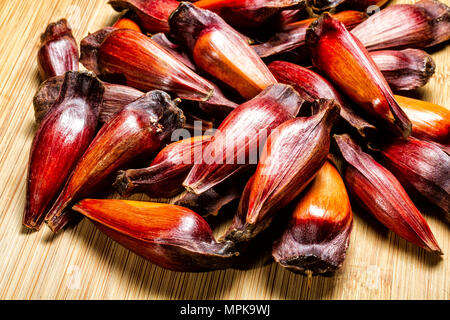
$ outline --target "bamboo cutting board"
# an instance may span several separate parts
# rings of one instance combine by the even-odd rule
[[[450,299],[450,230],[443,220],[429,212],[424,214],[445,255],[440,259],[398,238],[365,212],[355,212],[354,228],[347,257],[342,269],[332,278],[314,277],[309,288],[305,278],[287,271],[270,261],[261,262],[251,270],[230,270],[196,274],[170,272],[155,266],[117,244],[95,229],[89,221],[84,220],[76,227],[55,236],[45,227],[39,232],[28,232],[21,225],[25,199],[26,170],[30,146],[35,132],[32,98],[39,85],[36,58],[40,34],[49,23],[64,17],[68,19],[78,41],[88,34],[113,23],[117,15],[104,0],[22,0],[12,1],[0,0],[0,33],[2,37],[0,44],[0,262],[0,299],[446,299]],[[437,66],[436,73],[427,86],[414,93],[414,97],[450,107],[450,45],[431,50]],[[416,1],[401,0],[391,3],[412,3]],[[223,226],[215,230],[218,235],[224,230]],[[449,5],[450,0],[442,0]],[[132,199],[144,199],[138,196]]]

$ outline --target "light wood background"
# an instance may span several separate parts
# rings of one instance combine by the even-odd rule
[[[89,33],[112,23],[117,15],[104,0],[20,0],[12,1],[0,0],[0,241],[0,299],[450,299],[450,231],[448,225],[432,213],[425,213],[428,222],[445,254],[444,258],[437,258],[397,237],[364,212],[357,212],[347,258],[342,269],[332,278],[314,277],[309,289],[305,278],[287,271],[272,262],[262,263],[250,270],[230,270],[196,274],[171,272],[162,269],[131,253],[96,230],[88,220],[55,237],[47,228],[35,233],[27,231],[21,225],[25,199],[26,170],[30,146],[35,132],[32,98],[39,84],[36,60],[39,38],[48,23],[66,17],[71,25],[78,41]],[[436,73],[428,85],[417,92],[416,97],[450,107],[450,46],[441,46],[432,52],[437,65]],[[391,3],[414,3],[404,0]],[[223,227],[215,232],[221,234]],[[450,0],[444,0],[449,6]]]

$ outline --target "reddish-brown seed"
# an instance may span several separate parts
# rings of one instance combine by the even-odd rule
[[[316,275],[327,274],[336,270],[341,267],[345,258],[353,223],[353,217],[349,198],[343,181],[338,171],[328,160],[320,170],[304,195],[301,195],[294,209],[288,225],[279,240],[274,243],[272,254],[276,262],[291,271],[298,273]]]
[[[176,94],[181,98],[203,101],[209,99],[213,92],[213,88],[207,81],[196,74],[150,38],[133,30],[119,29],[103,30],[91,35],[82,40],[81,47],[82,54],[81,61],[87,68],[105,76],[113,76],[122,75],[128,85],[144,91],[155,89],[165,90]],[[102,37],[102,33],[107,35]]]
[[[76,166],[57,200],[46,216],[46,221],[51,229],[56,232],[66,225],[71,216],[70,212],[65,209],[79,199],[106,190],[105,186],[110,186],[116,172],[143,157],[148,158],[157,152],[171,136],[173,130],[182,127],[184,123],[184,117],[180,109],[175,106],[167,93],[156,90],[150,92],[127,106],[102,127]]]
[[[114,28],[123,29],[130,29],[138,32],[142,32],[141,28],[139,26],[136,22],[129,18],[122,18],[115,22],[113,26]]]
[[[268,65],[269,69],[280,83],[288,84],[293,86],[304,100],[311,103],[319,99],[332,99],[339,103],[341,107],[340,111],[340,115],[343,120],[360,135],[365,138],[372,137],[376,135],[376,128],[358,115],[353,111],[348,101],[334,88],[330,82],[320,75],[311,70],[289,62],[279,61],[274,61]]]
[[[178,6],[179,2],[175,0],[111,0],[108,2],[115,10],[120,12],[127,9],[135,13],[139,20],[144,30],[150,33],[169,32],[168,19],[170,15]]]
[[[214,12],[221,16],[227,23],[237,28],[254,28],[259,26],[265,22],[271,17],[283,10],[292,9],[302,10],[305,6],[305,0],[273,0],[269,1],[265,0],[202,0],[194,2],[194,5],[200,8],[209,10]]]
[[[200,194],[228,178],[241,172],[249,170],[256,165],[259,152],[270,132],[282,123],[295,117],[298,113],[304,101],[291,86],[280,84],[270,86],[253,99],[239,106],[222,122],[213,138],[205,147],[203,155],[204,161],[193,166],[183,185],[193,193]]]
[[[63,75],[68,71],[79,71],[79,55],[77,43],[73,36],[72,32],[65,19],[63,19],[55,23],[51,23],[46,30],[41,36],[41,44],[38,53],[38,63],[41,79],[43,81],[55,76]]]
[[[386,168],[390,170],[407,190],[411,191],[415,194],[420,194],[440,208],[446,214],[447,220],[450,220],[450,156],[434,143],[425,141],[411,137],[407,139],[397,139],[382,146],[379,151],[381,162]]]
[[[395,94],[395,98],[412,123],[412,135],[418,138],[433,141],[447,146],[450,145],[450,110],[442,106],[424,101],[401,96]]]
[[[185,45],[190,51],[196,66],[208,73],[237,91],[244,99],[251,99],[271,84],[277,83],[275,79],[261,59],[249,45],[245,39],[216,14],[208,10],[200,9],[189,3],[183,1],[171,16],[169,22],[171,34]]]
[[[360,205],[364,209],[373,215],[383,224],[399,236],[416,245],[429,251],[442,254],[441,250],[425,219],[416,207],[396,177],[389,171],[373,159],[370,155],[366,153],[347,135],[336,135],[334,138],[338,149],[344,161],[345,165],[343,175],[346,186],[349,192]]]
[[[219,90],[215,90],[216,86],[197,74],[176,57],[152,39],[136,31],[124,29],[105,28],[83,39],[81,43],[81,61],[85,67],[107,78],[120,79],[128,85],[145,92],[155,89],[163,90],[174,94],[183,99],[206,102],[217,105],[219,110],[225,107],[232,109],[237,105],[226,99]]]
[[[382,73],[392,90],[398,91],[401,90],[413,90],[425,85],[433,75],[435,70],[435,64],[431,56],[424,51],[417,49],[406,49],[401,51],[391,50],[371,51],[370,55]]]
[[[191,169],[198,157],[201,157],[203,148],[210,140],[212,136],[200,136],[188,139],[172,143],[159,152],[148,168],[138,169],[131,169],[124,171],[120,171],[114,185],[118,192],[123,196],[129,196],[135,193],[145,193],[152,198],[169,198],[181,193],[184,189],[182,183]]]
[[[141,97],[144,93],[131,87],[120,85],[103,82],[104,91],[103,96],[103,101],[100,110],[99,121],[103,123],[109,121],[114,115],[125,107],[125,106]],[[58,97],[64,80],[64,76],[57,76],[52,78],[51,78],[42,83],[34,97],[33,102],[36,122],[39,124],[55,102]]]
[[[450,38],[450,7],[446,4],[437,0],[422,0],[415,3],[416,6],[424,9],[427,13],[430,18],[429,22],[433,27],[433,38],[430,43],[427,44],[427,48],[449,40]]]
[[[326,161],[329,152],[330,142],[330,133],[334,123],[339,114],[339,105],[332,100],[320,100],[320,111],[311,117],[301,117],[287,121],[272,131],[265,145],[255,173],[247,185],[241,198],[238,210],[232,224],[225,238],[237,242],[248,242],[269,227],[279,212],[295,199],[305,187],[309,184]]]
[[[151,36],[151,39],[157,43],[162,47],[168,51],[179,60],[184,63],[184,64],[190,68],[195,71],[196,67],[182,46],[174,43],[168,39],[167,35],[164,33],[158,33]]]
[[[294,50],[298,50],[305,45],[305,39],[307,28],[317,19],[315,18],[308,19],[292,23],[284,26],[282,31],[277,33],[267,41],[261,44],[253,45],[252,48],[257,52],[260,57],[267,57],[289,51]],[[364,12],[354,11],[344,11],[331,15],[336,19],[342,22],[348,30],[350,30],[365,20],[368,16]]]
[[[98,120],[99,111],[102,101],[104,87],[92,73],[81,73],[68,71],[64,77],[60,94],[40,124],[32,144],[29,161],[28,170],[26,204],[23,223],[26,227],[39,230],[44,220],[45,214],[63,187],[71,172],[95,136]]]
[[[219,243],[215,240],[210,227],[204,219],[194,212],[186,208],[168,204],[120,200],[106,200],[84,199],[72,208],[87,217],[105,234],[125,247],[160,267],[176,271],[189,272],[196,272],[223,269],[233,266],[234,258],[238,254],[233,248],[233,243]]]
[[[311,52],[314,65],[325,73],[331,81],[341,89],[354,103],[368,114],[373,117],[376,122],[396,135],[406,137],[411,134],[411,123],[394,98],[392,91],[375,63],[361,43],[348,31],[342,23],[325,13],[311,25],[307,32],[306,41]]]
[[[443,3],[436,0],[423,0],[413,4],[400,4],[389,6],[375,14],[352,30],[353,33],[369,51],[385,49],[422,48],[432,46],[447,41],[450,37],[450,8]]]

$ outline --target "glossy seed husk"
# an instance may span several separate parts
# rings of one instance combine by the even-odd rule
[[[228,115],[221,124],[210,142],[205,146],[202,163],[196,163],[192,168],[183,184],[189,192],[200,194],[231,177],[254,168],[258,160],[259,152],[271,131],[284,122],[295,117],[298,113],[304,101],[292,87],[284,84],[277,84],[270,86],[254,98],[241,105]]]
[[[342,157],[345,163],[343,175],[347,189],[360,206],[372,215],[388,228],[401,237],[414,244],[424,249],[439,254],[443,254],[425,219],[416,207],[403,187],[395,176],[388,170],[376,161],[373,157],[366,153],[353,141],[349,135],[335,135],[334,138],[339,153]]]
[[[102,82],[104,89],[102,103],[99,109],[99,121],[102,123],[109,121],[113,116],[127,105],[144,95],[143,92],[128,86],[126,86]],[[51,78],[42,83],[33,99],[33,107],[34,105],[36,123],[40,123],[44,117],[51,108],[58,97],[64,80],[64,76],[57,76],[52,78]]]
[[[192,4],[183,1],[169,19],[170,34],[184,44],[191,54],[196,65],[205,72],[234,89],[246,100],[253,98],[268,86],[277,82],[262,60],[248,44],[246,39],[232,28],[219,16],[211,11],[198,8]]]
[[[169,198],[181,193],[184,189],[182,183],[197,159],[202,153],[204,146],[211,140],[211,136],[199,136],[193,138],[187,139],[172,143],[159,152],[148,168],[138,169],[131,169],[124,171],[120,171],[114,185],[117,191],[123,196],[129,196],[136,193],[144,193],[153,198]]]
[[[325,13],[311,25],[307,32],[306,41],[312,55],[312,60],[315,67],[324,72],[329,79],[345,94],[349,97],[354,104],[367,114],[373,117],[379,126],[390,131],[393,135],[407,137],[411,134],[411,122],[395,100],[391,89],[380,71],[368,52],[358,40],[345,27],[342,23]]]
[[[54,76],[63,75],[68,71],[79,71],[79,56],[78,45],[66,20],[63,19],[57,22],[49,24],[45,32],[41,36],[41,42],[38,54],[38,64],[41,80],[44,81]]]
[[[446,146],[450,145],[450,110],[443,106],[424,101],[398,95],[395,95],[395,98],[404,112],[405,112],[412,123],[412,135],[417,138],[433,141]]]
[[[65,227],[73,215],[67,210],[71,203],[105,189],[112,184],[117,171],[135,162],[140,158],[148,158],[158,152],[171,136],[174,130],[183,126],[185,120],[182,111],[176,107],[168,94],[162,91],[156,90],[149,92],[139,99],[127,106],[102,127],[90,145],[77,164],[60,195],[46,216],[46,222],[55,233]]]
[[[201,0],[194,2],[194,5],[200,8],[209,10],[214,12],[221,16],[227,23],[239,29],[240,28],[247,29],[257,27],[266,22],[270,18],[281,11],[290,9],[303,10],[305,6],[305,0],[224,0]]]
[[[322,275],[334,272],[341,267],[344,261],[349,243],[353,222],[350,200],[343,181],[338,171],[328,160],[320,170],[306,192],[297,200],[289,222],[282,235],[273,245],[272,254],[276,262],[291,271],[307,275]]]
[[[414,90],[427,84],[429,80],[434,74],[436,66],[433,59],[429,54],[422,50],[416,49],[406,49],[401,51],[395,50],[383,50],[370,52],[370,55],[383,75],[392,90],[397,91]]]
[[[450,221],[450,156],[434,143],[411,137],[406,140],[402,139],[397,139],[380,147],[379,153],[380,157],[380,161],[386,168],[390,170],[407,190],[421,195],[440,208],[446,216],[447,221]]]
[[[283,26],[283,30],[277,33],[267,41],[261,44],[256,44],[251,47],[257,52],[259,56],[264,58],[278,54],[294,50],[301,50],[305,44],[305,38],[307,29],[317,18],[310,18],[304,20],[291,23]],[[354,11],[343,11],[332,15],[335,18],[342,22],[348,30],[350,30],[365,20],[368,16],[364,12]]]
[[[225,97],[220,90],[216,90],[216,86],[190,69],[186,64],[149,37],[133,30],[108,28],[104,28],[88,36],[81,41],[81,56],[80,60],[86,68],[90,70],[112,82],[120,81],[139,90],[146,92],[154,89],[163,90],[176,95],[180,98],[195,101],[206,102],[217,107],[220,112],[224,108],[232,109],[237,105]]]
[[[166,0],[162,1],[158,0],[110,0],[109,3],[116,11],[121,12],[124,10],[131,10],[138,18],[140,23],[145,31],[150,33],[169,32],[168,19],[170,15],[177,7],[179,3],[175,0]]]
[[[351,31],[369,51],[386,49],[425,48],[447,41],[450,37],[450,8],[445,4],[436,0],[423,0],[413,4],[400,4],[389,6],[376,13],[364,22],[357,26]]]
[[[330,99],[334,100],[340,104],[340,117],[347,125],[364,138],[370,138],[375,136],[377,131],[376,127],[365,120],[354,112],[349,103],[333,86],[331,83],[322,76],[312,70],[289,62],[281,61],[274,61],[267,66],[279,82],[292,85],[295,89],[305,101],[312,103],[316,100],[321,99]]]
[[[225,238],[235,242],[249,242],[270,226],[282,209],[292,202],[313,179],[326,160],[328,155],[330,144],[330,132],[339,114],[339,105],[332,100],[321,100],[318,113],[310,117],[300,117],[285,122],[274,130],[270,135],[265,145],[255,173],[248,183],[241,198],[238,210]]]
[[[220,243],[216,241],[207,222],[195,212],[183,207],[167,204],[121,200],[106,200],[84,199],[72,208],[90,219],[98,229],[125,247],[155,264],[163,268],[175,271],[188,272],[201,272],[228,268],[232,266],[235,258],[238,254],[234,249],[232,243]]]
[[[28,228],[39,230],[44,220],[46,212],[53,203],[79,160],[94,138],[97,129],[99,112],[102,102],[104,88],[100,81],[92,73],[76,72],[69,71],[65,74],[59,96],[43,118],[38,128],[31,147],[28,169],[26,204],[23,223]]]

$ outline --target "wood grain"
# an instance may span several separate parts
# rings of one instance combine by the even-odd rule
[[[262,261],[251,270],[232,270],[195,274],[170,272],[155,266],[118,245],[96,230],[90,222],[85,220],[75,228],[55,236],[46,228],[37,233],[26,231],[21,224],[24,206],[26,170],[30,146],[35,130],[32,98],[39,84],[36,60],[39,38],[48,23],[66,16],[78,41],[89,33],[112,23],[117,15],[105,1],[83,0],[22,0],[12,1],[0,0],[0,59],[0,299],[446,299],[450,299],[450,267],[448,256],[437,258],[397,237],[364,212],[357,212],[348,255],[343,268],[332,278],[313,278],[310,289],[304,277],[286,271],[270,261]],[[432,51],[437,66],[436,73],[428,85],[414,93],[416,97],[446,106],[450,106],[450,46],[441,46]],[[426,213],[426,217],[445,254],[450,253],[450,232],[447,224],[431,213]],[[392,1],[392,3],[412,3],[415,1]],[[224,224],[215,231],[220,235]],[[221,225],[222,218],[213,224]]]

